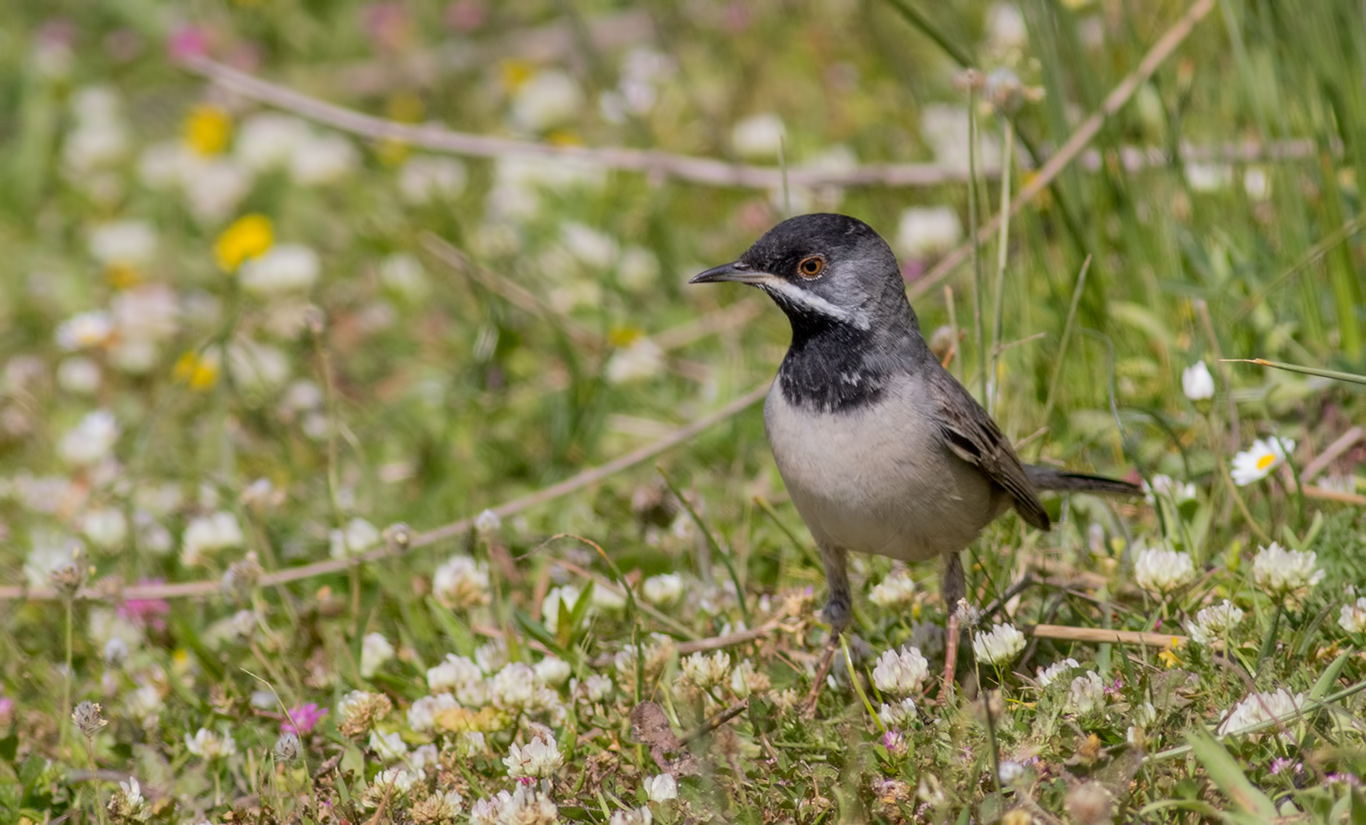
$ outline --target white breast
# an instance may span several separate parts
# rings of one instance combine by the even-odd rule
[[[765,404],[766,429],[779,471],[798,510],[817,542],[851,551],[877,554],[915,562],[966,548],[985,525],[1008,507],[1008,497],[976,469],[948,451],[930,421],[913,411],[928,409],[921,381],[896,381],[876,403],[847,412],[821,413],[793,407],[782,394],[780,382],[775,382]]]

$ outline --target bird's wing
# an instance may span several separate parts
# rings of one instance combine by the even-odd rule
[[[1037,529],[1049,530],[1050,520],[1035,492],[1024,467],[1009,442],[988,414],[956,379],[944,369],[929,370],[930,393],[936,406],[935,420],[946,443],[956,456],[978,468],[992,481],[1008,492],[1022,518]]]

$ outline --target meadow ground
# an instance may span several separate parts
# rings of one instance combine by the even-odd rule
[[[1366,587],[1362,183],[1366,178],[1366,9],[1351,0],[1146,2],[721,2],[38,3],[19,0],[0,29],[0,454],[0,820],[7,822],[981,822],[1362,822]],[[857,558],[855,628],[810,720],[799,713],[828,634],[817,613],[825,588],[815,551],[773,468],[756,403],[787,345],[783,316],[753,290],[685,287],[689,275],[731,259],[782,217],[822,209],[861,216],[894,243],[924,329],[949,366],[988,406],[1028,459],[1145,481],[1148,500],[1052,499],[1047,535],[1007,515],[967,554],[972,625],[956,692],[941,690],[945,612],[934,567]]]

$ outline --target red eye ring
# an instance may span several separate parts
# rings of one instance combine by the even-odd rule
[[[820,255],[812,255],[802,259],[797,266],[798,274],[807,279],[814,279],[820,276],[823,272],[826,266],[825,259]]]

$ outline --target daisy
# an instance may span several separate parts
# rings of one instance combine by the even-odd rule
[[[1287,452],[1293,451],[1296,442],[1292,439],[1273,437],[1263,440],[1258,438],[1247,451],[1237,453],[1233,460],[1231,474],[1233,481],[1240,486],[1245,486],[1264,478],[1286,461]]]

